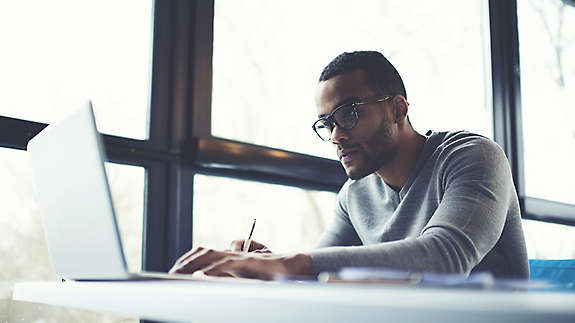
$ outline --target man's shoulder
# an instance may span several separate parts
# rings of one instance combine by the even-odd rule
[[[431,140],[435,139],[438,142],[436,150],[442,153],[443,156],[454,154],[474,155],[478,153],[497,152],[502,151],[498,144],[489,138],[479,134],[461,130],[462,131],[442,132],[434,132],[430,137]]]
[[[443,149],[448,148],[452,148],[464,145],[474,145],[495,144],[492,140],[480,134],[475,133],[463,130],[458,131],[438,132],[433,132],[430,136],[430,138],[439,137],[440,143],[438,147]]]
[[[479,134],[472,133],[467,131],[457,131],[453,132],[438,133],[442,138],[441,143],[437,146],[435,166],[441,169],[448,170],[461,170],[461,166],[470,169],[470,167],[487,172],[491,172],[497,169],[502,171],[508,168],[508,162],[505,153],[501,147],[491,139]]]

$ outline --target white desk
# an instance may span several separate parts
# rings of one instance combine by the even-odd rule
[[[249,284],[173,281],[149,281],[145,282],[111,282],[19,283],[15,285],[13,300],[32,302],[110,312],[128,315],[138,315],[143,319],[184,322],[412,322],[568,322],[575,323],[575,293],[549,293],[467,290],[444,290],[427,288],[340,284]]]

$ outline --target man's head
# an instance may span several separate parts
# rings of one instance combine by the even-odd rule
[[[373,92],[379,95],[394,94],[400,94],[407,100],[405,88],[401,77],[395,68],[381,53],[374,51],[358,51],[356,52],[344,52],[332,60],[323,70],[319,78],[319,82],[324,82],[338,75],[348,73],[354,70],[361,70],[365,71],[369,85]]]
[[[412,130],[407,117],[407,104],[404,86],[398,72],[381,53],[368,51],[362,52],[342,53],[325,67],[320,77],[316,98],[319,122],[314,125],[316,130],[325,131],[329,140],[335,145],[341,162],[350,178],[358,179],[379,170],[395,159],[400,146],[402,134],[407,130]]]

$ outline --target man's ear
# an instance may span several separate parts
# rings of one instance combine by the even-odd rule
[[[408,106],[409,105],[405,97],[399,94],[394,96],[392,100],[392,104],[394,108],[394,116],[395,120],[393,120],[397,123],[402,124],[407,120]]]

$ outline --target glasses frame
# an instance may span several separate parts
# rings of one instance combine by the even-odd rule
[[[341,128],[347,130],[351,130],[357,125],[359,118],[357,107],[361,106],[375,103],[379,103],[387,101],[393,98],[393,95],[387,95],[389,96],[378,97],[371,100],[365,99],[361,99],[357,102],[347,103],[336,107],[329,115],[322,117],[318,119],[313,123],[312,128],[314,131],[322,141],[331,141],[331,135],[329,139],[324,139],[319,133],[316,128],[317,122],[329,121],[331,125],[330,134],[336,125]],[[335,120],[334,116],[337,111],[343,108],[351,106],[352,110],[353,108],[354,121],[353,125],[349,127],[345,127],[340,124]]]

